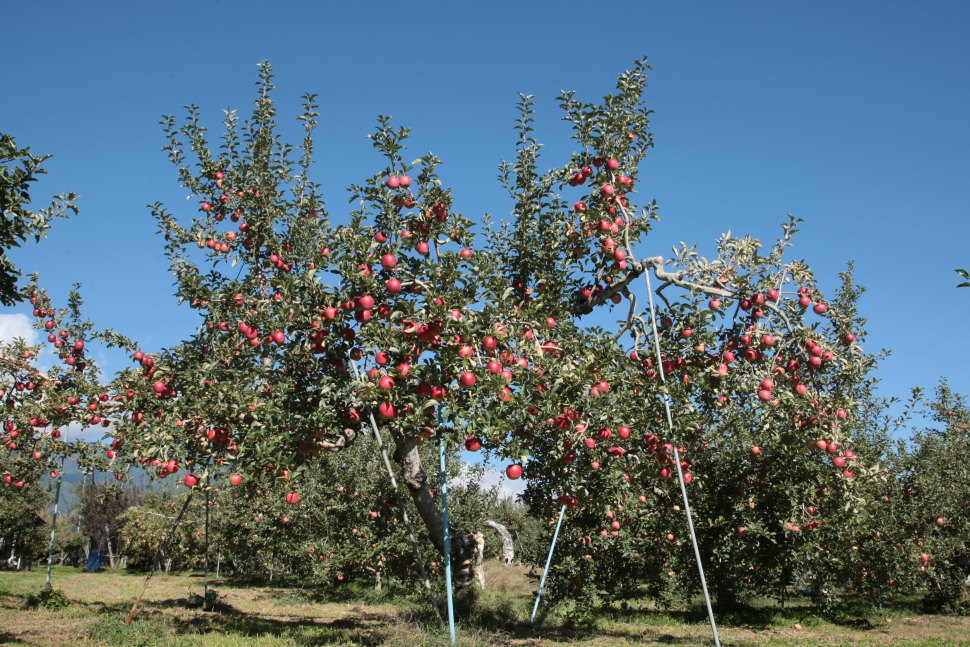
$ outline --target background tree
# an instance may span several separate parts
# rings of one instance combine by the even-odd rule
[[[114,568],[119,561],[125,544],[121,537],[121,530],[126,521],[124,515],[127,510],[141,501],[142,495],[138,489],[128,484],[121,485],[114,483],[99,483],[93,479],[82,483],[77,492],[80,503],[74,512],[85,537],[89,538],[95,550],[99,550],[109,557],[110,568]]]
[[[396,500],[373,439],[366,434],[357,440],[353,452],[325,453],[309,459],[308,468],[288,479],[260,478],[218,492],[219,510],[213,526],[213,539],[222,551],[225,565],[241,574],[290,573],[306,579],[313,575],[332,585],[356,580],[366,581],[379,588],[403,583],[406,590],[417,578],[418,571]],[[480,474],[464,469],[454,448],[449,453],[452,516],[461,527],[480,529],[497,508],[497,489],[484,490],[479,483]],[[417,537],[428,571],[440,571],[441,564],[423,526],[417,526]],[[437,447],[425,443],[420,450],[424,458],[436,458]],[[438,475],[429,475],[432,494],[437,498],[440,488]],[[411,519],[418,518],[411,500],[404,498]]]
[[[43,516],[49,501],[47,494],[43,489],[36,487],[19,488],[6,486],[0,488],[0,562],[0,566],[16,568],[26,566],[39,560],[46,555],[49,526],[45,525]]]
[[[159,549],[172,528],[175,520],[189,493],[176,491],[171,488],[148,490],[136,499],[131,499],[131,505],[120,512],[116,520],[118,527],[117,542],[126,556],[128,569],[147,571],[151,570]],[[190,505],[167,548],[162,554],[160,566],[166,570],[198,569],[204,566],[204,500],[197,498]],[[219,505],[215,502],[213,516],[218,517]],[[219,545],[215,543],[213,554]]]
[[[916,432],[905,455],[905,466],[898,483],[900,490],[894,497],[901,509],[898,518],[903,522],[898,547],[907,567],[900,577],[904,583],[915,575],[917,584],[926,589],[926,604],[931,610],[964,611],[968,608],[967,576],[970,572],[970,548],[967,544],[970,528],[970,470],[966,458],[970,449],[970,411],[963,396],[953,393],[948,384],[943,380],[926,410],[926,419],[933,425]]]

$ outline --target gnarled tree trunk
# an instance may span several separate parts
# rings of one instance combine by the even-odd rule
[[[432,543],[440,554],[444,555],[444,529],[441,517],[433,497],[427,486],[427,474],[423,466],[416,443],[411,438],[395,438],[396,444],[394,459],[402,468],[404,481],[421,518],[425,525]],[[454,567],[455,585],[458,589],[468,588],[474,576],[474,562],[475,542],[472,534],[466,530],[452,532],[451,558]]]

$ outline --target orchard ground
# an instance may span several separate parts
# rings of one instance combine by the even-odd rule
[[[201,573],[156,577],[151,583],[136,621],[127,627],[123,620],[145,577],[117,572],[87,573],[59,566],[54,573],[55,587],[66,595],[71,604],[62,610],[25,609],[22,598],[42,589],[44,572],[0,572],[0,646],[57,646],[66,645],[150,647],[158,646],[283,647],[310,645],[448,645],[448,640],[417,595],[412,601],[351,586],[323,591],[290,583],[288,587],[251,585],[221,579],[213,582],[218,595],[215,611],[190,607],[189,596],[203,594]],[[534,584],[524,567],[507,568],[494,561],[485,565],[489,590],[482,594],[472,614],[459,617],[459,645],[690,645],[710,644],[710,630],[701,608],[661,610],[651,607],[601,610],[583,626],[571,623],[554,611],[536,628],[528,624]],[[796,600],[783,610],[775,606],[755,606],[720,618],[722,642],[726,647],[748,645],[785,646],[845,645],[970,646],[970,617],[925,616],[903,601],[872,615],[846,615],[836,622],[820,620]]]

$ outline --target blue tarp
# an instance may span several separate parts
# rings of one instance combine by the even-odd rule
[[[86,570],[91,571],[98,571],[102,570],[102,565],[104,556],[102,550],[90,550],[86,566]]]

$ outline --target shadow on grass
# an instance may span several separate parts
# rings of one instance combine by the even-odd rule
[[[359,644],[369,646],[392,642],[411,646],[445,644],[447,634],[424,597],[403,598],[389,593],[376,594],[350,587],[316,589],[269,589],[255,596],[270,603],[258,611],[243,611],[220,599],[209,612],[192,606],[185,597],[146,601],[142,605],[134,628],[115,627],[115,633],[101,633],[110,645],[138,646],[137,626],[162,629],[170,636],[219,634],[242,637],[272,636],[304,645]],[[457,602],[458,633],[475,642],[506,644],[513,638],[531,643],[548,642],[570,644],[592,640],[636,643],[643,640],[670,645],[693,645],[697,640],[696,633],[696,625],[708,623],[704,606],[665,609],[639,604],[603,607],[586,615],[582,621],[573,621],[558,608],[544,607],[536,625],[529,624],[532,597],[491,591],[474,594]],[[808,600],[799,600],[782,607],[754,604],[716,611],[719,626],[763,629],[800,623],[809,626],[827,622],[863,632],[875,628],[865,613],[849,605],[842,608],[840,617],[821,619]],[[131,606],[130,600],[113,603],[78,603],[100,616],[100,623],[114,626],[123,620]],[[352,605],[340,611],[341,618],[322,618],[292,606],[336,602]],[[374,602],[394,607],[367,607]],[[912,606],[903,603],[895,613]]]
[[[219,600],[210,611],[203,611],[190,605],[185,597],[143,602],[134,622],[125,626],[124,621],[131,606],[130,602],[107,604],[83,604],[100,617],[89,632],[91,636],[105,640],[107,644],[127,647],[143,644],[138,640],[150,629],[149,633],[172,636],[209,634],[252,637],[269,636],[292,639],[301,645],[359,644],[369,647],[384,644],[394,633],[395,618],[386,614],[354,610],[346,617],[334,620],[325,620],[299,615],[274,614],[243,611]],[[167,613],[171,610],[187,610],[196,612],[191,616]]]
[[[362,612],[355,610],[347,617],[331,620],[324,620],[303,616],[272,615],[264,613],[249,613],[240,611],[224,604],[218,604],[212,612],[199,614],[190,618],[176,618],[174,624],[177,634],[210,634],[240,635],[249,637],[271,635],[278,637],[297,639],[300,645],[353,644],[373,646],[385,643],[393,629],[394,617],[381,613]]]
[[[535,624],[530,623],[532,599],[486,593],[463,600],[455,600],[458,635],[488,637],[487,641],[502,644],[508,643],[509,639],[566,644],[600,640],[637,643],[647,638],[655,642],[673,645],[697,645],[696,637],[675,635],[669,632],[669,627],[646,627],[636,624],[621,626],[606,614],[595,614],[588,623],[573,622],[547,610],[540,613]],[[423,626],[427,632],[445,635],[433,611],[426,605],[412,604],[401,611],[404,621]]]

